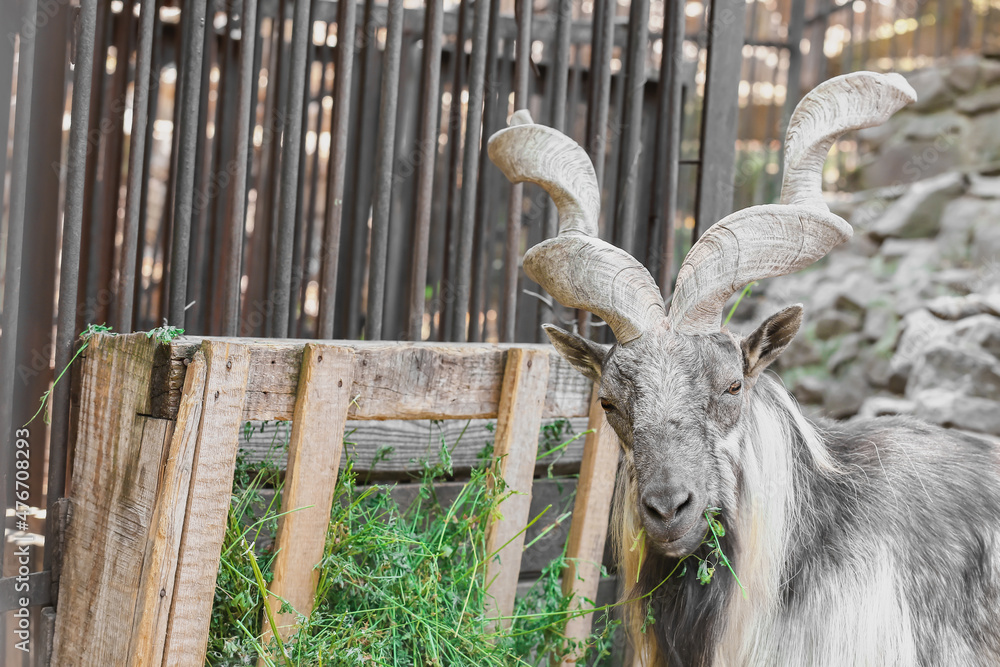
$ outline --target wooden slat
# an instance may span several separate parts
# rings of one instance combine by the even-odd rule
[[[162,471],[141,578],[138,602],[134,616],[129,654],[134,665],[161,665],[179,552],[205,391],[206,375],[206,363],[204,354],[198,351],[188,369],[177,419]]]
[[[442,440],[448,448],[455,477],[467,477],[472,468],[482,463],[481,456],[487,443],[494,440],[495,430],[485,428],[489,424],[495,424],[494,420],[481,419],[434,422],[427,420],[394,420],[374,422],[348,421],[345,430],[345,456],[340,463],[342,469],[348,457],[353,461],[354,469],[361,480],[380,481],[412,479],[421,462],[439,462]],[[279,446],[288,441],[290,434],[289,422],[266,424],[256,423],[249,439],[241,439],[240,448],[248,462],[273,461],[280,469],[286,465]],[[576,474],[579,470],[584,451],[584,438],[579,438],[559,452],[536,461],[535,476],[545,475],[550,468],[555,475]],[[587,429],[588,419],[583,417],[570,419],[572,433],[577,434]]]
[[[155,501],[162,455],[171,435],[172,423],[140,415],[148,410],[149,382],[156,342],[141,335],[116,337],[99,335],[92,338],[82,363],[73,476],[72,514],[66,532],[52,663],[61,666],[118,664],[127,655],[145,548]]]
[[[500,391],[508,345],[473,344],[341,342],[336,345],[353,348],[356,354],[352,397],[357,399],[351,407],[349,418],[354,420],[495,418],[499,409]],[[293,415],[302,351],[306,341],[264,339],[184,338],[173,342],[169,359],[163,359],[155,369],[157,392],[153,397],[153,416],[174,418],[185,371],[183,359],[191,359],[201,340],[241,342],[250,347],[251,369],[243,418],[248,421],[289,420]],[[549,378],[541,400],[543,417],[586,417],[589,411],[590,382],[577,372],[548,345],[525,346],[519,348],[542,352],[549,360]]]
[[[607,423],[598,399],[596,386],[591,406],[589,427],[595,431],[587,435],[583,462],[581,466],[567,548],[567,566],[563,573],[562,583],[563,593],[576,595],[572,608],[579,609],[591,606],[597,595],[604,552],[619,451],[617,436]],[[589,637],[593,619],[592,613],[568,620],[564,633],[567,638],[583,642]],[[574,664],[585,657],[581,651],[571,658],[563,661],[564,666]]]
[[[544,349],[515,348],[508,352],[501,393],[494,451],[499,475],[509,491],[515,492],[499,505],[500,516],[491,520],[486,529],[486,553],[493,556],[486,562],[485,574],[488,590],[486,613],[488,617],[499,618],[510,616],[513,610],[524,540],[523,530],[529,518],[532,480],[535,464],[538,436],[544,409],[544,398],[549,374],[549,352]],[[501,627],[509,627],[510,620],[501,620]]]
[[[277,552],[274,565],[274,577],[270,589],[274,597],[269,597],[268,603],[276,615],[284,599],[299,613],[307,615],[312,611],[318,577],[316,567],[322,560],[336,481],[343,447],[343,433],[349,406],[354,369],[354,351],[350,348],[307,343],[303,355],[302,368],[291,436],[281,509],[283,516],[280,520],[276,542]],[[282,636],[286,637],[294,630],[295,614],[282,614],[275,616]]]
[[[205,393],[191,479],[163,657],[163,666],[203,664],[207,645],[211,612],[224,532],[226,527],[250,364],[249,347],[232,342],[208,340],[203,345],[206,364]]]

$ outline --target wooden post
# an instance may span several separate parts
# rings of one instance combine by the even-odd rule
[[[150,378],[156,342],[141,334],[129,336],[96,335],[91,340],[82,363],[79,414],[76,436],[77,450],[74,461],[71,517],[67,527],[52,663],[61,666],[120,664],[128,650],[150,522],[153,513],[162,458],[171,436],[173,422],[149,417]]]
[[[593,430],[586,438],[567,547],[567,565],[562,576],[562,593],[576,595],[570,609],[579,609],[593,603],[596,598],[600,577],[619,452],[617,436],[607,423],[598,398],[598,388],[595,384],[591,405],[588,428]],[[590,636],[593,613],[569,619],[563,635],[568,639],[583,642]],[[571,665],[584,658],[584,646],[564,661],[563,665]]]
[[[206,362],[204,353],[199,350],[188,367],[177,417],[162,474],[141,576],[139,596],[133,622],[131,642],[128,654],[133,665],[161,665],[173,591],[178,557],[202,412],[206,379]]]
[[[317,565],[322,561],[336,482],[343,448],[343,438],[353,383],[355,354],[351,348],[309,343],[304,349],[289,446],[288,464],[284,485],[273,572],[268,603],[276,614],[284,599],[300,614],[308,615],[313,607],[318,577]],[[276,617],[283,639],[292,633],[297,620],[295,614],[283,614]],[[265,624],[264,644],[272,636]]]
[[[501,618],[500,627],[510,627],[509,617],[513,611],[524,541],[524,529],[528,520],[533,476],[549,371],[548,352],[544,350],[513,348],[508,351],[500,398],[494,454],[498,459],[498,472],[508,490],[516,492],[499,505],[500,517],[491,521],[486,530],[486,552],[490,557],[487,562],[485,572],[488,595],[486,602],[486,617]]]
[[[205,392],[182,534],[162,664],[166,666],[203,664],[207,647],[212,604],[230,500],[250,364],[249,348],[245,345],[207,339],[203,344],[206,366]]]

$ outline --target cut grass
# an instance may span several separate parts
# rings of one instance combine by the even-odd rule
[[[508,631],[494,631],[484,612],[489,593],[482,570],[493,554],[485,553],[485,525],[510,493],[495,476],[491,463],[476,468],[453,502],[446,504],[437,499],[434,484],[450,476],[450,448],[442,443],[440,463],[424,466],[416,500],[407,508],[398,507],[384,487],[359,487],[350,461],[338,479],[324,557],[320,567],[316,609],[307,617],[302,617],[299,631],[280,646],[275,638],[265,647],[261,638],[266,618],[266,585],[271,581],[272,552],[260,547],[261,537],[276,534],[279,500],[266,501],[260,490],[271,485],[280,492],[280,476],[274,462],[286,446],[275,438],[269,462],[255,467],[239,461],[218,579],[206,664],[215,666],[253,664],[280,665],[543,665],[582,648],[561,638],[568,617],[594,609],[593,601],[576,602],[562,593],[560,577],[566,563],[565,553],[548,564],[531,589],[519,600]],[[588,663],[609,655],[616,622],[605,618],[599,633],[589,639]],[[541,449],[550,451],[568,422],[545,430]],[[485,461],[492,459],[487,446]]]

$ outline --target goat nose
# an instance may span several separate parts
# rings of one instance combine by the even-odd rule
[[[644,500],[644,507],[649,517],[667,527],[681,515],[687,507],[691,506],[692,494],[687,491],[678,491],[674,492],[663,492],[650,494]]]

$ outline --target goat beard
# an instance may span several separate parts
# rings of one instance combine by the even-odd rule
[[[665,667],[669,665],[710,665],[714,647],[721,634],[721,609],[735,589],[733,579],[718,568],[709,585],[702,585],[696,575],[699,559],[687,556],[682,564],[682,558],[665,556],[647,545],[638,510],[638,488],[630,461],[622,456],[618,473],[611,536],[622,587],[621,608],[623,627],[643,667]],[[724,552],[732,559],[736,546],[731,528],[720,541]],[[704,558],[710,549],[704,542],[692,554]]]

